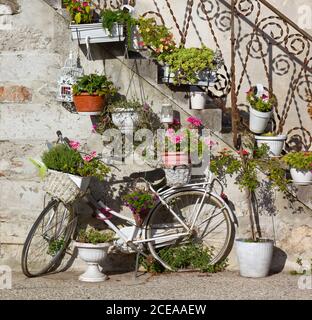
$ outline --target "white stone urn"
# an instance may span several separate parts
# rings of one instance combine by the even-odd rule
[[[112,113],[112,121],[114,125],[118,127],[121,131],[123,133],[129,133],[133,132],[138,122],[139,118],[138,113],[133,109],[116,108]]]
[[[235,239],[237,257],[239,265],[240,271],[240,275],[244,277],[255,278],[259,278],[268,276],[272,260],[273,254],[274,245],[272,240],[264,239],[258,242],[251,242],[244,239]]]
[[[108,250],[112,243],[108,243],[92,244],[88,243],[74,242],[74,246],[78,248],[78,254],[81,259],[86,262],[88,266],[86,270],[83,274],[79,276],[79,281],[90,282],[101,282],[107,280],[107,275],[106,275],[100,271],[99,264],[102,261],[106,258]]]

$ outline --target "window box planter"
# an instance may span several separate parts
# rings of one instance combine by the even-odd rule
[[[198,77],[199,81],[195,83],[190,84],[192,83],[182,84],[184,85],[201,86],[206,87],[213,86],[217,79],[217,77],[216,72],[208,70],[204,70],[198,73]],[[170,71],[170,66],[166,65],[164,66],[160,66],[160,75],[161,81],[162,83],[171,84],[175,84],[175,73]],[[177,84],[175,85],[179,85],[181,84]]]
[[[269,149],[269,152],[270,156],[280,156],[284,146],[285,140],[286,142],[287,136],[285,135],[279,135],[277,136],[255,136],[255,139],[257,143],[258,147],[259,147],[264,144],[268,145]]]
[[[96,43],[115,42],[124,41],[125,37],[124,36],[124,26],[119,24],[115,23],[111,33],[108,29],[103,29],[101,21],[100,23],[82,24],[70,24],[70,27],[72,35],[72,40],[78,40],[80,44],[86,44],[87,42],[91,44]]]

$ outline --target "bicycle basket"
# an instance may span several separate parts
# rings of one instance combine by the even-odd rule
[[[45,180],[44,190],[52,196],[61,200],[64,204],[71,203],[74,201],[84,193],[71,178],[68,174],[52,170],[48,170],[47,176]]]
[[[172,168],[164,168],[167,184],[169,186],[180,186],[189,183],[189,182],[191,178],[191,167],[189,166],[184,165],[180,166],[176,166]]]

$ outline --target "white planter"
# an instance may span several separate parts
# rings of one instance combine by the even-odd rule
[[[281,153],[283,149],[285,141],[287,138],[287,136],[285,135],[279,135],[277,136],[255,136],[255,139],[257,143],[258,147],[259,147],[264,144],[269,146],[269,155],[272,156],[280,156]]]
[[[114,25],[111,33],[106,29],[102,28],[102,23],[93,23],[89,24],[71,24],[70,27],[72,34],[72,40],[78,40],[82,44],[87,44],[87,37],[89,43],[97,43],[110,42],[123,41],[124,39],[123,25],[118,25],[116,22]]]
[[[74,246],[78,248],[78,253],[80,258],[87,263],[88,266],[86,271],[82,275],[78,276],[80,281],[91,282],[101,282],[107,279],[106,275],[100,271],[99,267],[99,263],[104,260],[107,255],[108,250],[111,244],[109,243],[104,243],[93,245],[94,244],[74,242]]]
[[[143,50],[146,48],[140,44],[143,42],[143,39],[140,33],[139,34],[139,30],[138,26],[134,26],[131,31],[131,43],[130,50],[139,51],[139,50]]]
[[[135,127],[137,124],[138,120],[138,116],[137,112],[132,109],[123,109],[119,108],[121,109],[116,109],[112,114],[112,118],[113,124],[119,128],[123,133],[133,132]]]
[[[273,113],[273,111],[267,112],[260,112],[250,107],[250,122],[249,126],[251,131],[259,134],[264,132]]]
[[[294,183],[301,185],[307,185],[311,184],[312,180],[312,172],[309,170],[298,170],[294,168],[291,168],[290,171]]]
[[[163,77],[169,81],[170,82],[172,81],[173,83],[173,78],[175,77],[175,73],[174,72],[170,72],[170,68],[169,65],[165,65],[163,68]]]
[[[256,278],[265,277],[269,274],[272,259],[273,255],[273,251],[274,245],[272,240],[268,240],[265,242],[245,242],[244,239],[235,239],[236,246],[236,250],[240,271],[240,275],[244,277]]]
[[[207,96],[206,92],[200,91],[196,91],[196,89],[199,90],[195,87],[196,88],[191,87],[190,97],[191,109],[200,110],[204,109],[206,105],[207,97]]]
[[[68,174],[67,174],[70,179],[74,182],[81,191],[86,191],[89,185],[91,178],[92,177],[82,177],[74,175]]]

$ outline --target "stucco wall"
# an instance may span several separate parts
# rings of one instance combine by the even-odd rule
[[[120,88],[121,93],[128,93],[128,97],[136,97],[150,103],[157,113],[163,102],[171,101],[182,114],[182,118],[186,116],[181,109],[189,113],[188,102],[183,93],[175,93],[165,86],[156,83],[156,67],[152,62],[145,60],[125,59],[123,46],[99,45],[92,46],[93,61],[87,61],[84,54],[71,39],[67,21],[44,2],[40,0],[19,0],[21,10],[19,14],[7,17],[7,27],[0,31],[0,88],[3,87],[0,102],[0,253],[1,263],[7,263],[18,270],[22,245],[29,228],[42,209],[43,201],[42,184],[35,169],[29,161],[29,157],[38,158],[44,149],[46,141],[54,140],[56,130],[61,129],[67,136],[88,144],[90,150],[102,151],[101,137],[91,132],[92,122],[90,118],[71,113],[55,100],[57,79],[59,71],[70,51],[79,52],[85,72],[105,71]],[[278,244],[288,255],[290,266],[300,254],[307,259],[312,257],[311,227],[312,221],[309,211],[298,210],[298,204],[294,204],[295,208],[291,209],[279,194],[272,194],[276,201],[275,210],[269,208],[269,215],[263,208],[261,222],[265,236],[275,238]],[[200,45],[199,38],[208,45],[214,47],[206,22],[194,10],[193,23],[190,27],[187,45]],[[238,235],[245,235],[248,222],[244,200],[237,187],[230,183],[227,192],[233,200],[239,221]],[[220,132],[222,127],[222,111],[215,106],[199,115],[224,139],[230,141],[232,136]],[[112,183],[108,188],[102,185],[97,191],[97,197],[108,198],[104,195],[114,195],[110,201],[114,209],[122,209],[118,200],[118,190],[128,186],[124,183]],[[217,30],[218,39],[228,68],[230,67],[230,32]],[[130,172],[152,170],[148,167],[123,165],[120,172],[114,171],[118,180],[128,176]],[[164,1],[160,0],[156,2],[167,24],[173,27],[173,32],[177,35],[173,22]],[[185,11],[185,1],[171,1],[181,26]],[[156,9],[153,1],[140,1],[138,13]],[[255,82],[262,81],[263,73],[257,68],[249,68],[250,75]],[[286,76],[283,81],[276,79],[279,84],[278,94],[284,96],[289,80]],[[285,0],[284,12],[295,16],[292,2]],[[298,123],[297,109],[290,117],[289,127]],[[91,211],[85,206],[81,206],[80,211],[87,220]],[[115,256],[112,260],[112,267],[124,267]],[[302,117],[305,127],[311,128],[311,121],[307,117]],[[232,269],[236,267],[236,261],[233,253],[230,260]],[[217,1],[222,11],[227,11],[223,1]],[[303,194],[311,193],[311,189],[302,189]],[[306,105],[301,100],[300,113]],[[131,262],[133,258],[126,259],[122,257],[121,261]],[[231,102],[227,99],[228,107]],[[199,37],[195,29],[199,30]],[[92,224],[97,223],[91,219]],[[247,81],[243,87],[248,85]]]

